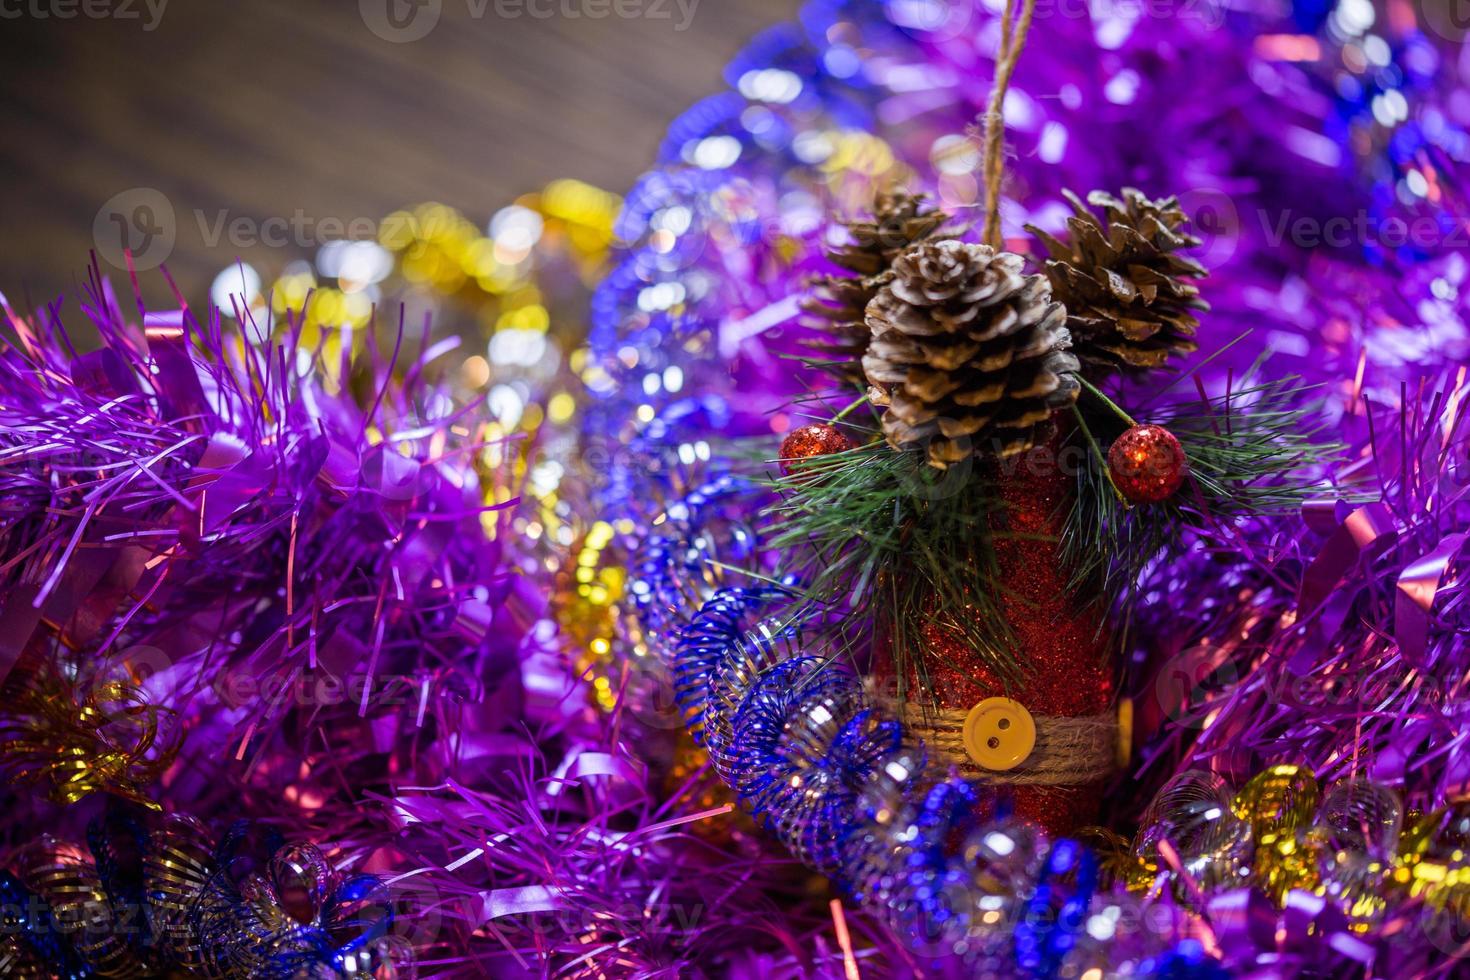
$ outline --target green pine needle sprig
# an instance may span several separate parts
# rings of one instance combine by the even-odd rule
[[[782,570],[794,574],[810,602],[843,614],[844,621],[876,625],[889,645],[902,699],[910,673],[928,689],[927,626],[963,638],[999,676],[1014,680],[1024,672],[999,602],[1005,590],[996,587],[993,523],[1002,505],[991,480],[974,466],[961,465],[942,472],[931,468],[920,454],[896,451],[885,443],[876,429],[853,423],[842,423],[858,448],[797,463],[789,476],[773,477],[768,483],[778,496],[762,515],[769,544],[788,559]]]
[[[1343,446],[1328,436],[1313,389],[1296,376],[1261,379],[1262,359],[1224,395],[1210,396],[1199,386],[1199,398],[1139,421],[1162,425],[1178,438],[1187,460],[1189,476],[1174,497],[1160,504],[1130,505],[1113,487],[1106,461],[1107,448],[1132,422],[1104,398],[1086,396],[1077,408],[1078,436],[1090,443],[1077,475],[1076,493],[1063,534],[1062,558],[1073,569],[1073,583],[1080,593],[1127,613],[1127,598],[1151,562],[1163,555],[1180,553],[1189,543],[1224,544],[1241,522],[1250,518],[1293,513],[1323,488],[1319,478],[1325,464],[1342,454]]]
[[[1020,601],[999,574],[994,543],[1007,532],[998,480],[1006,467],[973,460],[942,472],[930,467],[921,453],[897,451],[886,443],[864,397],[835,411],[856,392],[824,393],[801,399],[796,413],[839,426],[857,448],[794,463],[790,475],[769,475],[764,481],[775,497],[761,515],[763,540],[782,557],[782,573],[794,576],[806,602],[835,614],[841,650],[868,648],[872,627],[891,656],[902,699],[911,676],[928,695],[935,635],[951,637],[975,650],[980,662],[1008,685],[1023,682],[1030,670],[1003,609]],[[1262,359],[1222,396],[1200,396],[1138,420],[1165,426],[1181,441],[1190,475],[1174,498],[1161,504],[1130,505],[1113,485],[1106,461],[1107,450],[1135,419],[1090,384],[1073,412],[1061,459],[1075,464],[1075,496],[1068,502],[1057,552],[1077,598],[1114,611],[1114,644],[1127,643],[1128,614],[1140,580],[1152,562],[1192,547],[1224,545],[1244,519],[1292,512],[1322,489],[1317,476],[1343,449],[1325,433],[1313,390],[1298,378],[1262,379]]]

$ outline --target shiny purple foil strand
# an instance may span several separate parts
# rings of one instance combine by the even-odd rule
[[[412,860],[452,869],[409,887],[432,890],[445,918],[476,938],[464,955],[484,975],[683,976],[712,970],[733,975],[840,976],[840,956],[827,923],[816,922],[799,912],[808,878],[791,860],[748,840],[734,849],[703,834],[698,821],[728,819],[726,812],[690,813],[646,787],[640,764],[627,755],[576,749],[548,775],[544,758],[530,758],[505,773],[506,781],[493,792],[476,792],[452,782],[428,791],[407,791],[383,802],[404,828],[397,844]],[[860,918],[853,926],[864,942],[863,962],[871,962],[883,937],[866,934]]]
[[[277,342],[255,346],[187,313],[129,313],[96,272],[82,304],[102,347],[78,355],[53,310],[32,317],[6,311],[18,342],[0,357],[0,543],[6,587],[0,618],[16,680],[39,659],[71,673],[125,666],[146,676],[150,698],[180,712],[187,735],[179,761],[153,790],[160,805],[222,827],[247,814],[319,843],[338,866],[381,874],[405,908],[400,921],[427,975],[518,975],[686,974],[711,968],[785,975],[841,974],[827,915],[794,913],[809,879],[779,850],[748,834],[720,846],[699,835],[641,758],[635,706],[608,717],[589,706],[588,684],[573,674],[533,582],[511,576],[505,544],[484,534],[477,424],[425,384],[411,353],[432,345],[389,333],[394,353],[343,364],[343,392],[329,392],[319,354],[299,344],[300,322],[282,324]],[[19,847],[44,830],[79,839],[102,800],[62,809],[8,790],[4,840]],[[869,961],[886,943],[856,914],[848,920]]]
[[[594,876],[587,871],[590,855],[606,858],[597,846],[579,851],[561,840],[564,831],[572,841],[594,836],[608,821],[636,823],[669,811],[671,819],[688,816],[641,803],[627,809],[604,794],[561,824],[542,815],[557,812],[548,797],[566,798],[569,791],[548,794],[549,784],[620,785],[634,799],[649,791],[634,769],[612,764],[606,774],[593,775],[600,765],[575,762],[588,753],[631,764],[625,747],[614,743],[608,725],[583,710],[577,679],[566,677],[552,637],[511,638],[525,632],[512,627],[505,638],[514,653],[457,673],[470,692],[467,711],[458,703],[434,702],[424,714],[430,731],[463,732],[457,737],[427,734],[416,740],[436,750],[393,755],[393,775],[387,792],[361,788],[382,782],[384,756],[405,728],[405,715],[383,724],[372,738],[354,718],[356,705],[332,713],[338,737],[313,754],[309,768],[332,773],[334,778],[307,778],[303,788],[318,793],[326,803],[284,805],[282,789],[301,790],[300,752],[268,750],[253,757],[252,783],[243,787],[246,807],[279,814],[283,823],[312,826],[316,837],[340,843],[340,853],[376,869],[420,871],[401,884],[427,879],[454,909],[439,916],[428,940],[427,968],[473,972],[466,964],[488,947],[504,951],[506,944],[487,926],[507,918],[487,913],[507,910],[527,931],[507,941],[523,955],[529,973],[542,972],[537,951],[572,945],[582,933],[563,922],[536,920],[537,891],[553,883],[574,889],[570,908],[600,907],[586,896],[598,892],[609,917],[637,947],[635,962],[691,965],[681,946],[665,948],[657,938],[671,933],[633,912],[667,889],[687,894],[693,881],[734,882],[725,858],[682,864],[667,851],[641,850],[635,874]],[[1250,30],[1237,37],[1221,31],[1190,38],[1198,43],[1174,67],[1157,53],[1171,41],[1158,35],[1179,25],[1142,23],[1106,49],[1086,33],[1086,17],[1081,25],[1048,28],[1077,34],[1055,44],[1055,58],[1039,43],[1029,52],[1017,87],[1025,92],[1028,76],[1038,95],[1054,94],[1053,78],[1072,78],[1096,87],[1132,70],[1145,94],[1158,78],[1157,99],[1134,100],[1137,111],[1106,106],[1055,106],[1046,98],[1033,99],[1044,110],[1014,140],[1032,147],[1013,162],[1014,179],[1025,182],[1035,170],[1039,187],[1068,186],[1081,191],[1120,182],[1138,183],[1154,194],[1182,189],[1168,161],[1190,166],[1190,185],[1222,190],[1234,203],[1242,193],[1250,207],[1264,199],[1276,217],[1288,206],[1317,217],[1354,212],[1359,198],[1348,191],[1353,164],[1344,154],[1333,164],[1320,141],[1309,139],[1315,130],[1328,131],[1341,112],[1333,101],[1301,98],[1311,80],[1292,65],[1271,68],[1291,80],[1259,91],[1256,59],[1246,54]],[[1399,403],[1399,378],[1464,357],[1463,258],[1454,254],[1429,256],[1413,269],[1385,268],[1353,253],[1325,256],[1261,241],[1260,221],[1252,221],[1239,232],[1217,235],[1228,244],[1209,292],[1222,316],[1209,321],[1212,337],[1232,339],[1248,326],[1311,379],[1329,382],[1334,396],[1327,410],[1347,418],[1364,387],[1380,406]],[[794,237],[821,237],[825,229],[799,221],[800,214],[822,214],[821,198],[795,209],[784,174],[799,170],[787,156],[767,163],[748,146],[736,169],[714,175],[713,183],[671,200],[707,199],[721,202],[722,211],[696,211],[695,235],[704,236],[673,266],[650,258],[641,272],[627,266],[608,281],[628,284],[623,298],[635,298],[645,287],[674,279],[669,272],[693,269],[706,292],[691,298],[713,297],[704,320],[687,325],[716,332],[727,341],[719,362],[682,363],[689,380],[684,389],[706,397],[732,391],[770,390],[769,398],[742,403],[740,422],[753,431],[765,431],[764,406],[777,406],[799,387],[790,375],[773,368],[790,338],[764,345],[771,323],[781,325],[782,304],[808,273],[776,262],[776,252],[748,231],[778,213]],[[801,70],[826,78],[853,64],[855,51],[864,50],[863,75],[846,74],[839,85],[840,102],[823,81],[824,102],[836,105],[834,116],[850,124],[882,126],[907,158],[926,166],[931,142],[923,133],[961,132],[977,104],[988,72],[984,31],[950,32],[895,27],[893,19],[902,5],[815,3],[805,13],[815,58]],[[1217,559],[1203,553],[1169,573],[1168,614],[1175,622],[1159,645],[1167,646],[1186,633],[1177,623],[1194,616],[1202,639],[1217,634],[1235,605],[1264,607],[1259,616],[1246,607],[1240,629],[1253,630],[1259,646],[1271,646],[1273,634],[1292,605],[1305,567],[1319,555],[1319,545],[1347,521],[1333,513],[1331,522],[1312,538],[1293,521],[1260,528],[1237,551],[1223,577]],[[1332,597],[1354,589],[1371,574],[1375,585],[1345,606],[1348,612],[1368,607],[1381,631],[1404,591],[1397,586],[1405,571],[1435,558],[1463,520],[1450,513],[1445,531],[1426,531],[1417,525],[1396,527],[1395,543],[1406,536],[1409,546],[1373,569],[1355,564],[1333,588]],[[749,954],[750,963],[780,969],[836,970],[838,962],[817,934],[798,930]],[[203,776],[178,775],[190,788],[177,793],[186,805],[217,813],[239,811],[241,789],[231,780],[210,788],[210,759],[195,759]],[[1435,660],[1458,656],[1464,648],[1444,640],[1444,617],[1459,610],[1458,574],[1452,560],[1425,630],[1425,656]],[[274,520],[263,518],[250,524],[255,536],[240,535],[247,571],[254,566],[256,542],[275,542],[274,577],[252,586],[263,593],[282,584],[280,511],[271,511]],[[715,890],[718,901],[694,929],[697,936],[717,936],[729,919],[742,920],[757,899],[743,892]],[[1053,162],[1038,156],[1049,122],[1072,123],[1065,155],[1067,169],[1050,178],[1042,171]],[[1178,86],[1179,73],[1213,59],[1236,68],[1221,73],[1208,98],[1180,97],[1196,85]],[[171,418],[181,426],[174,442],[139,441],[133,453],[116,454],[108,460],[152,458],[192,433],[189,410],[170,407]],[[400,831],[398,801],[422,795],[464,805],[429,809],[432,818]],[[364,450],[351,435],[362,420],[362,409],[333,406],[322,415],[348,419],[340,434],[350,460],[363,467]],[[567,961],[590,972],[624,954],[615,942],[591,943],[582,962],[569,954]],[[30,367],[17,367],[5,376],[6,391],[17,385],[50,397],[51,379],[29,379]],[[141,504],[127,519],[155,518],[147,506],[164,507],[165,494],[129,496],[130,483],[119,490],[127,504]],[[116,303],[99,293],[88,303],[113,332],[124,333]],[[203,740],[208,746],[229,745],[246,724],[243,715],[215,723],[221,731]],[[55,333],[38,344],[54,350],[43,358],[65,380],[65,342]],[[1134,169],[1100,171],[1131,159],[1130,167],[1155,167],[1170,178],[1167,186],[1153,187]],[[1146,157],[1132,158],[1115,141],[1120,133],[1135,144],[1141,131],[1153,134]],[[1322,751],[1324,732],[1305,724],[1297,736],[1307,751]],[[776,58],[800,57],[784,47],[751,53],[751,66],[759,67]],[[266,663],[287,658],[259,653],[259,642],[229,646],[228,658],[256,652]],[[619,297],[605,292],[603,309],[611,322],[627,309]],[[278,387],[291,373],[258,363],[250,377],[275,378]],[[704,963],[730,963],[713,938],[700,955]],[[632,403],[613,400],[604,413],[609,418],[631,418]],[[682,824],[653,834],[661,842],[683,846]],[[940,101],[967,78],[973,78],[977,95]],[[1261,702],[1230,708],[1219,716],[1250,720]],[[1255,148],[1242,153],[1235,142],[1256,126],[1270,135],[1250,138]],[[923,79],[926,84],[900,93],[883,79]],[[53,531],[49,554],[59,557],[71,538]],[[993,16],[976,5],[961,4],[954,7],[993,24]],[[187,374],[182,390],[159,400],[201,403],[188,392]],[[1033,211],[1041,197],[1017,189],[1011,193]],[[182,494],[187,487],[164,469],[153,471]],[[265,632],[285,652],[279,619]],[[737,190],[753,189],[754,196],[713,195],[734,183]],[[46,489],[33,484],[15,487],[22,500]],[[34,570],[25,586],[40,591],[47,577]],[[97,424],[89,413],[77,410],[70,419],[79,424]],[[167,344],[158,343],[160,369],[171,364]],[[662,344],[661,327],[635,346]],[[1232,107],[1222,119],[1208,116],[1211,104]],[[1239,599],[1219,587],[1220,581],[1239,583]],[[372,496],[383,499],[391,481],[378,481]],[[488,697],[477,693],[485,677],[494,678]],[[756,260],[730,258],[736,249],[754,252]],[[353,482],[353,493],[374,485],[371,478]],[[456,864],[480,846],[489,854]],[[765,347],[758,357],[746,356],[752,342]],[[191,690],[165,677],[165,690]],[[133,615],[140,624],[153,612],[145,607]],[[1008,214],[1008,225],[1036,214]],[[730,208],[750,200],[759,205],[744,211]],[[794,946],[807,951],[808,961],[788,952]],[[165,650],[175,649],[174,634],[166,634]],[[1269,745],[1265,737],[1252,737],[1251,746]],[[733,386],[728,351],[735,351]],[[1358,380],[1358,364],[1368,365],[1361,384]],[[532,801],[529,812],[515,809],[523,801]],[[376,802],[364,807],[355,806],[364,797]],[[195,646],[185,644],[191,657],[200,655]],[[384,601],[397,602],[396,586]],[[362,662],[361,648],[348,658]],[[417,716],[405,729],[416,732]],[[810,103],[790,111],[812,111]],[[280,596],[269,597],[279,611]],[[559,781],[553,774],[568,765]],[[1220,361],[1221,374],[1232,364]],[[1189,112],[1207,114],[1190,120]]]
[[[169,781],[176,793],[221,764],[245,763],[244,776],[326,720],[377,744],[411,743],[424,715],[450,697],[478,696],[496,660],[513,668],[519,628],[508,600],[515,588],[499,544],[484,537],[480,515],[502,508],[483,506],[473,462],[474,434],[432,390],[402,386],[399,377],[417,372],[397,334],[392,360],[357,365],[367,409],[323,386],[318,354],[299,345],[300,322],[285,324],[282,342],[253,346],[222,333],[217,312],[207,325],[183,311],[129,320],[95,277],[85,306],[103,340],[101,349],[73,357],[59,323],[10,316],[22,342],[4,357],[3,430],[7,458],[4,526],[6,666],[26,656],[62,656],[57,639],[90,666],[111,657],[146,674],[152,695],[190,714],[191,744],[208,751]],[[342,384],[350,385],[354,368],[344,359]]]
[[[1298,525],[1284,524],[1274,543],[1254,554],[1258,587],[1216,592],[1211,609],[1174,604],[1172,616],[1199,616],[1194,645],[1176,654],[1160,675],[1189,676],[1198,686],[1170,707],[1189,722],[1174,731],[1172,741],[1199,734],[1187,761],[1238,778],[1265,759],[1283,757],[1308,764],[1323,780],[1363,774],[1400,790],[1410,805],[1428,809],[1465,795],[1470,779],[1465,749],[1470,640],[1465,591],[1466,537],[1470,516],[1466,377],[1459,371],[1408,388],[1398,403],[1385,406],[1364,402],[1348,428],[1355,442],[1351,458]],[[1188,565],[1159,575],[1181,582]],[[1176,693],[1167,680],[1155,690],[1164,698]]]

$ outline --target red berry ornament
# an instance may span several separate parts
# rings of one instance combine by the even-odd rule
[[[1178,439],[1166,429],[1157,425],[1136,425],[1125,432],[1113,443],[1108,454],[1109,470],[1114,483],[1125,498],[1134,503],[1160,503],[1170,498],[1180,487],[1187,472],[1187,460]]]
[[[783,475],[790,476],[793,463],[850,449],[855,445],[848,437],[831,425],[816,422],[791,431],[782,441],[780,449],[780,467]]]

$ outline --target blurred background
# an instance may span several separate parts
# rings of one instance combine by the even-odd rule
[[[122,242],[146,269],[163,261],[191,304],[204,299],[217,275],[240,258],[270,283],[294,262],[311,261],[329,239],[381,237],[387,217],[425,202],[439,202],[484,232],[491,215],[556,178],[571,178],[620,194],[649,165],[669,120],[695,100],[719,89],[721,68],[753,33],[795,14],[797,0],[236,0],[5,0],[0,5],[0,61],[7,77],[0,98],[0,218],[0,289],[17,305],[43,307],[63,294],[73,303],[93,251],[122,289]],[[161,275],[142,275],[143,293],[156,308],[170,297]]]

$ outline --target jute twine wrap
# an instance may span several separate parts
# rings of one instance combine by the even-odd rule
[[[965,777],[990,783],[1021,785],[1083,785],[1105,778],[1114,770],[1117,756],[1118,722],[1114,713],[1074,717],[1058,716],[1033,716],[1036,729],[1036,743],[1030,756],[1014,769],[1006,771],[989,770],[974,763],[966,748],[963,731],[969,710],[947,710],[877,697],[877,702],[902,719],[907,743],[923,742],[934,752],[951,761]]]

